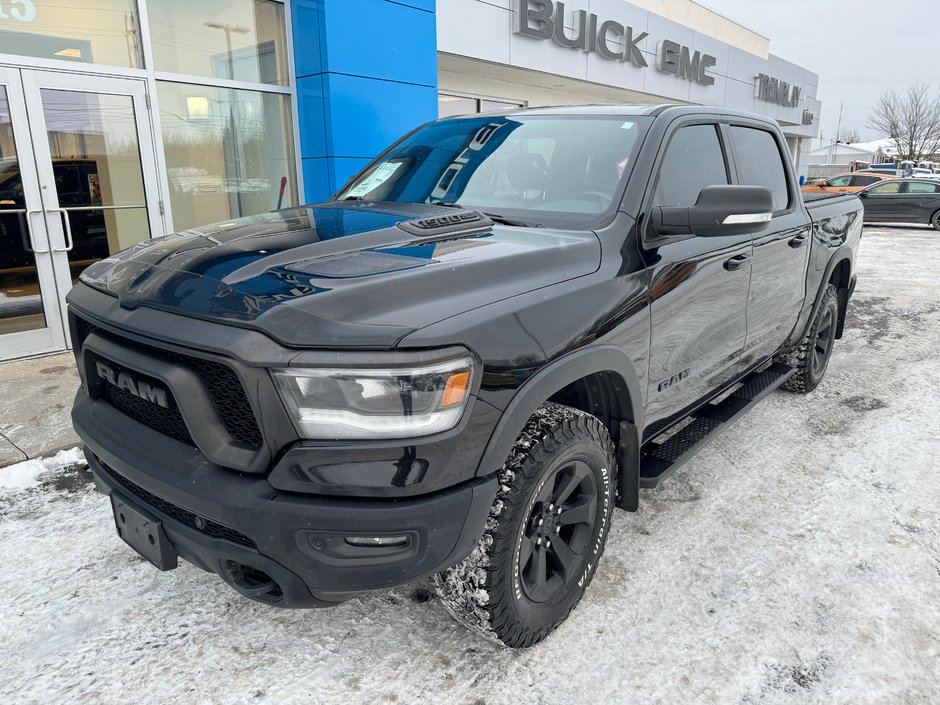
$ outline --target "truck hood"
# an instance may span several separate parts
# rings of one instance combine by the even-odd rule
[[[469,212],[417,204],[340,202],[296,208],[229,221],[150,240],[90,266],[81,276],[82,283],[116,296],[124,309],[146,307],[256,329],[284,344],[297,347],[392,347],[407,333],[460,313],[598,270],[601,247],[594,233],[499,225],[478,218],[467,226],[422,229],[408,225],[426,225],[428,218],[458,220],[453,216]]]

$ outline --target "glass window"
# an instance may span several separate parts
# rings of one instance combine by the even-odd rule
[[[148,6],[155,70],[168,72],[280,85],[288,85],[285,12],[283,3],[270,0],[150,0]]]
[[[831,179],[824,184],[832,187],[846,187],[850,185],[852,177],[851,175],[846,175]]]
[[[867,193],[874,194],[895,194],[899,192],[900,188],[900,182],[889,180],[881,183],[868,189],[867,188]]]
[[[865,186],[870,185],[876,183],[881,180],[878,176],[864,175],[857,175],[852,177],[851,186]]]
[[[735,126],[730,127],[731,141],[735,151],[735,163],[740,184],[767,187],[773,194],[775,212],[789,207],[790,200],[786,176],[780,151],[772,134],[764,130]]]
[[[92,2],[83,2],[56,0],[0,0],[0,53],[84,63],[102,64],[138,68],[142,66],[140,55],[140,40],[134,0],[96,0]]]
[[[290,103],[288,95],[218,88],[159,81],[157,90],[175,230],[180,230],[247,215],[251,215],[297,204],[297,188]]]
[[[480,112],[498,111],[505,110],[510,110],[524,107],[522,103],[506,101],[491,100],[485,99],[480,99]]]
[[[414,203],[443,203],[475,208],[531,223],[590,222],[610,207],[623,175],[629,171],[636,149],[650,121],[646,117],[479,116],[431,123],[399,142],[338,195],[338,199],[362,199]]]
[[[439,112],[439,118],[468,115],[484,112],[501,111],[525,107],[524,103],[515,101],[506,101],[457,96],[441,93],[438,98]]]
[[[906,191],[909,193],[938,193],[938,185],[919,182],[908,182]]]
[[[46,324],[36,263],[30,241],[30,233],[27,221],[27,210],[18,158],[13,138],[11,116],[5,87],[0,84],[0,335],[44,328]]]
[[[54,181],[59,207],[67,212],[74,245],[68,256],[74,279],[88,265],[150,237],[150,231],[134,107],[131,96],[42,89],[41,98],[51,156]]]
[[[439,106],[439,117],[442,118],[469,114],[473,114],[477,112],[477,99],[439,94],[438,104]]]
[[[654,203],[657,206],[673,207],[694,205],[702,189],[708,185],[730,184],[728,177],[723,154],[715,125],[694,125],[679,129],[673,136],[668,145],[665,157],[661,165]]]

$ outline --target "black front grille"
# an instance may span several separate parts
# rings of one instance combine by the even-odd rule
[[[104,463],[96,456],[97,460],[108,476],[120,485],[127,491],[156,511],[211,537],[226,540],[257,550],[257,545],[248,537],[235,529],[203,517],[159,497],[139,486],[121,475]]]
[[[93,332],[126,346],[166,360],[177,362],[194,370],[205,386],[211,401],[224,427],[236,442],[255,448],[261,447],[263,441],[260,429],[238,376],[232,368],[222,363],[158,348],[116,335],[76,316],[73,320],[77,334],[76,345],[80,346],[88,335]],[[192,439],[178,410],[174,409],[172,413],[138,399],[124,390],[112,389],[108,384],[109,390],[105,395],[109,402],[126,414],[178,440],[192,444]],[[153,406],[156,410],[145,408]]]
[[[189,445],[195,445],[189,433],[184,420],[171,395],[168,392],[168,400],[170,408],[165,408],[149,401],[144,400],[126,390],[107,383],[103,383],[102,397],[118,410],[140,422],[164,434]],[[138,378],[148,382],[150,381],[137,373],[133,374]]]

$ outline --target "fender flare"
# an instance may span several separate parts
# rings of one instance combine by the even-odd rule
[[[639,378],[632,362],[623,350],[611,345],[600,345],[584,348],[564,355],[542,369],[530,378],[520,387],[504,410],[490,437],[478,467],[477,476],[490,475],[502,466],[525,425],[537,408],[554,394],[575,381],[592,374],[602,372],[613,372],[623,380],[629,395],[627,407],[634,417],[630,420],[636,429],[642,429],[643,410],[640,403],[642,398]]]
[[[843,288],[847,290],[851,287],[851,279],[854,274],[854,254],[850,246],[844,245],[834,251],[827,264],[822,277],[809,315],[798,340],[802,340],[808,332],[818,312],[823,296],[836,268],[844,261],[849,261],[849,278],[844,287],[837,286],[837,290]],[[840,313],[840,320],[838,326],[838,333],[841,334],[841,330],[844,323],[845,307]],[[845,302],[839,303],[847,305],[847,296]]]

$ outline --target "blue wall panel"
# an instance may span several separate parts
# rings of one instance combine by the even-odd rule
[[[392,142],[415,127],[437,117],[437,68],[435,0],[291,0],[297,81],[299,133],[307,203],[326,199],[351,176]]]

